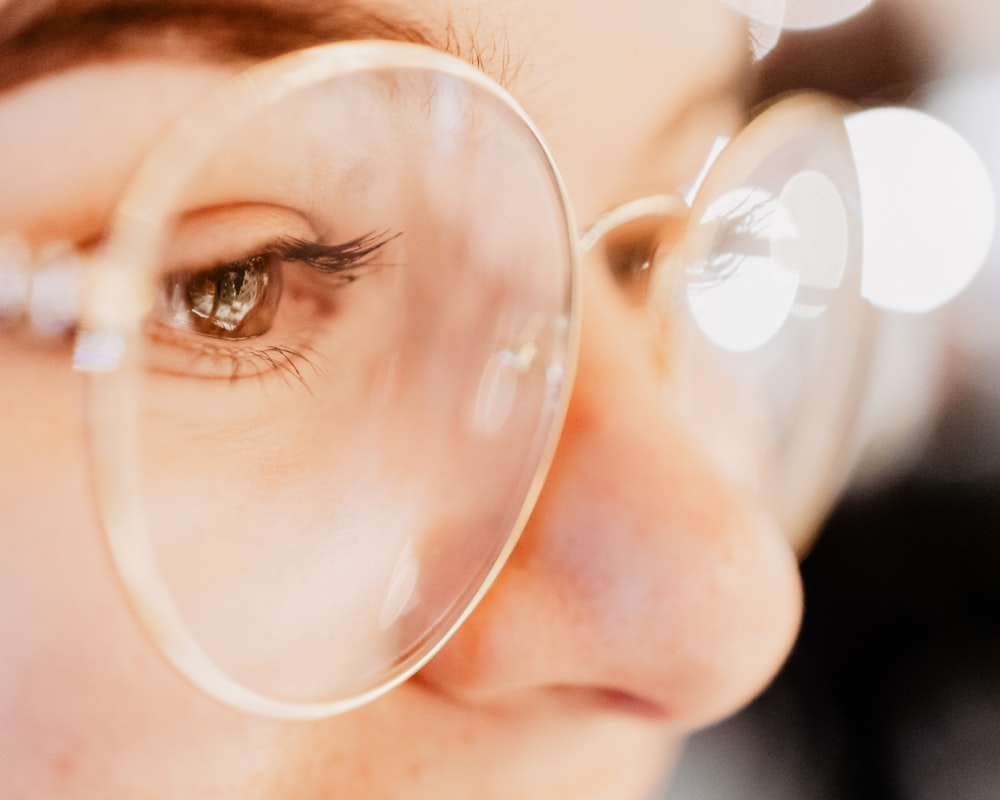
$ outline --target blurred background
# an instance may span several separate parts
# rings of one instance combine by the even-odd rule
[[[790,661],[771,688],[741,715],[692,738],[665,798],[680,800],[1000,800],[1000,245],[995,241],[982,269],[954,301],[927,315],[885,314],[868,411],[868,444],[858,477],[803,563],[806,608],[803,631]],[[752,0],[726,0],[751,16],[758,101],[798,88],[820,88],[853,99],[865,107],[892,104],[922,110],[957,130],[980,156],[995,189],[1000,186],[1000,0],[798,0]],[[861,11],[838,23],[833,17],[784,31],[778,23],[787,13]]]

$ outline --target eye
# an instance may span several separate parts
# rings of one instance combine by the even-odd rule
[[[616,282],[630,298],[642,299],[647,295],[653,254],[649,241],[639,240],[630,240],[614,247],[609,245],[607,258],[610,271]]]
[[[681,228],[680,222],[676,219],[650,215],[633,221],[614,229],[604,240],[605,259],[612,276],[628,300],[635,306],[642,306],[648,301],[651,289],[658,270],[666,259],[662,257],[679,235]]]
[[[260,254],[204,271],[192,272],[175,272],[165,277],[163,287],[167,311],[166,315],[170,325],[203,335],[232,340],[246,339],[262,335],[270,329],[277,311],[282,289],[281,262],[272,254]]]

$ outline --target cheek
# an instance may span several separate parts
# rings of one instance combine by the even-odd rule
[[[85,739],[74,740],[67,728],[50,724],[57,717],[72,719],[80,702],[79,690],[93,688],[97,654],[103,651],[114,659],[115,647],[108,634],[107,621],[114,608],[100,579],[109,578],[88,497],[81,423],[81,385],[54,353],[3,352],[6,379],[0,389],[0,436],[5,446],[0,475],[0,637],[4,643],[4,657],[0,662],[0,736],[5,762],[21,764],[15,775],[3,774],[3,781],[15,779],[27,782],[22,791],[38,791],[37,783],[44,775],[47,782],[72,772]],[[83,732],[82,719],[74,722],[78,734]],[[96,729],[100,717],[90,718]]]
[[[7,378],[0,388],[0,438],[6,444],[0,474],[0,636],[4,644],[4,657],[0,662],[0,746],[6,763],[19,763],[17,773],[0,776],[0,794],[7,796],[5,780],[21,780],[23,792],[37,795],[42,787],[51,792],[80,767],[115,716],[113,699],[122,695],[114,665],[122,661],[129,639],[121,635],[127,623],[97,527],[87,485],[82,419],[82,386],[59,353],[2,353]]]
[[[25,662],[38,662],[61,641],[85,639],[89,625],[103,617],[106,610],[94,607],[93,577],[103,571],[101,547],[87,488],[81,421],[82,388],[63,362],[51,354],[0,353],[6,378],[0,387],[0,438],[4,443],[3,460],[0,464],[0,635],[5,644],[5,653],[15,655],[0,661],[5,710],[14,695],[23,703],[24,695],[12,687],[35,671],[25,669]],[[84,599],[86,611],[77,604]]]
[[[0,769],[0,798],[59,797],[67,800],[100,796],[153,796],[152,786],[170,796],[204,796],[215,787],[249,781],[277,757],[277,728],[244,719],[207,701],[176,676],[142,635],[125,602],[95,518],[86,469],[83,386],[61,353],[0,350],[5,379],[0,385],[0,440],[4,445],[0,476],[0,664],[0,764],[17,764],[17,769]]]

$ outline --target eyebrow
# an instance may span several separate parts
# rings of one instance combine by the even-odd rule
[[[446,24],[443,37],[434,35],[426,26],[395,11],[392,16],[361,7],[350,0],[281,4],[264,0],[68,0],[51,2],[13,0],[0,12],[0,93],[35,79],[88,63],[155,55],[220,62],[241,62],[261,60],[313,45],[351,39],[387,39],[425,44],[466,58],[482,68],[481,51],[472,43],[463,45],[453,27]]]

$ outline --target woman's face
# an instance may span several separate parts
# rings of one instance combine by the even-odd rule
[[[508,563],[480,605],[444,649],[409,681],[356,711],[309,723],[263,720],[230,709],[198,692],[166,663],[131,614],[102,539],[89,487],[82,378],[71,369],[68,347],[2,335],[0,543],[0,795],[6,798],[178,797],[193,798],[641,798],[655,789],[685,733],[736,710],[765,685],[785,657],[798,625],[800,602],[795,561],[766,512],[733,482],[700,436],[664,397],[655,355],[632,321],[632,308],[597,259],[585,263],[582,345],[565,429],[539,503]],[[581,224],[627,199],[692,184],[716,136],[739,127],[746,32],[723,3],[703,0],[637,0],[625,6],[600,0],[437,2],[411,7],[359,0],[354,14],[329,0],[331,23],[313,3],[318,29],[275,26],[289,50],[335,34],[344,20],[370,35],[395,36],[411,21],[504,83],[536,122],[555,155]],[[115,16],[115,38],[86,39],[88,28],[68,25],[53,39],[38,38],[36,58],[11,58],[8,39],[0,40],[5,89],[0,98],[0,232],[16,231],[35,243],[70,240],[82,247],[98,239],[128,175],[151,143],[181,107],[247,63],[227,56],[227,16],[198,17],[198,4],[163,1],[155,13]],[[37,14],[60,15],[103,3],[0,2],[0,32]],[[115,58],[74,58],[97,47],[117,47]],[[261,0],[278,16],[295,4]]]

